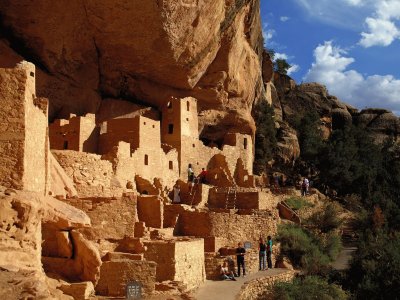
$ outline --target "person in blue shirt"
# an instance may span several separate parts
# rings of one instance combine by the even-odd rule
[[[267,260],[268,268],[272,268],[272,248],[273,244],[271,236],[268,236],[267,239]]]

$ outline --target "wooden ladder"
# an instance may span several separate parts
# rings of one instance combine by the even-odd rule
[[[235,209],[236,207],[236,203],[237,191],[235,186],[231,187],[229,187],[226,194],[226,198],[225,209]]]

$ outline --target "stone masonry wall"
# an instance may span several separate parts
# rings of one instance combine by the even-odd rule
[[[15,69],[0,69],[0,98],[1,102],[0,115],[0,184],[18,189],[24,189],[37,192],[45,193],[47,184],[47,171],[48,165],[47,158],[47,106],[45,100],[41,100],[36,103],[41,107],[35,107],[36,92],[35,87],[35,65],[25,62],[21,62]]]
[[[145,259],[157,262],[157,272],[156,277],[157,281],[163,281],[168,280],[177,281],[181,281],[186,284],[188,289],[192,289],[197,287],[204,282],[205,278],[204,255],[204,243],[203,239],[179,239],[181,240],[159,241],[153,241],[145,242],[147,249],[145,253]]]
[[[101,156],[94,154],[80,152],[68,150],[55,150],[51,152],[65,171],[68,176],[73,179],[79,197],[83,198],[100,197],[120,197],[124,190],[124,188],[114,175],[114,174],[111,162],[101,159]]]
[[[90,229],[85,230],[86,235],[92,240],[106,239],[115,240],[123,239],[125,236],[134,237],[134,224],[138,221],[137,212],[137,200],[136,195],[130,194],[126,194],[118,199],[107,198],[73,199],[64,200],[64,202],[84,211],[90,217],[92,225]]]
[[[242,288],[237,297],[238,300],[254,300],[273,299],[272,287],[275,283],[280,282],[287,282],[292,281],[296,274],[295,272],[291,271],[287,271],[280,274],[268,276],[256,279],[246,283]]]
[[[239,241],[243,242],[248,241],[256,246],[260,236],[275,235],[277,231],[277,226],[279,222],[279,217],[277,209],[272,211],[266,211],[258,214],[242,215],[233,213],[223,212],[215,213],[217,212],[195,211],[182,211],[179,216],[176,231],[178,235],[186,236],[207,237],[212,236],[226,238],[230,243],[230,247],[235,247]]]

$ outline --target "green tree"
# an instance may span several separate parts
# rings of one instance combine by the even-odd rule
[[[324,147],[324,143],[321,135],[321,131],[319,128],[320,124],[320,120],[319,115],[315,112],[308,112],[299,121],[295,122],[295,127],[297,128],[301,153],[301,157],[307,161],[311,162],[315,161]]]
[[[266,171],[266,167],[269,160],[273,159],[273,154],[276,147],[277,142],[276,137],[276,132],[274,118],[274,112],[272,107],[265,101],[261,101],[255,108],[253,113],[256,124],[255,145],[255,151],[254,170],[255,174],[260,174]]]
[[[291,65],[284,59],[276,59],[274,62],[274,68],[276,72],[286,75],[288,71],[291,67]]]
[[[400,233],[390,234],[383,232],[375,234],[368,230],[362,236],[356,252],[354,256],[348,276],[348,280],[353,291],[357,299],[399,299],[400,291]]]

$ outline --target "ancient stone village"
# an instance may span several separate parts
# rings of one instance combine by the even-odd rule
[[[174,1],[73,1],[53,5],[50,1],[23,1],[0,3],[0,243],[0,299],[135,299],[189,299],[270,299],[273,285],[279,282],[289,282],[300,273],[281,252],[280,244],[276,239],[279,224],[301,224],[301,216],[284,201],[291,196],[300,197],[300,186],[294,183],[279,187],[286,175],[273,173],[273,161],[263,164],[270,172],[254,172],[257,123],[254,118],[260,105],[266,103],[274,109],[274,123],[279,131],[277,152],[281,163],[291,167],[300,154],[299,142],[295,131],[286,120],[309,107],[298,105],[296,92],[321,111],[320,128],[327,139],[334,127],[354,119],[386,120],[384,132],[371,121],[367,123],[372,129],[388,135],[393,119],[398,126],[399,120],[388,111],[372,110],[360,112],[329,95],[323,86],[316,84],[297,85],[290,77],[274,72],[271,58],[263,49],[262,35],[258,0],[234,1],[227,0],[209,1],[188,0]],[[259,271],[259,240],[272,236],[272,267]],[[246,277],[237,277],[237,250],[239,242],[245,249]],[[311,187],[305,198],[318,208],[330,198]],[[232,277],[230,281],[221,281],[221,269],[225,263]]]

